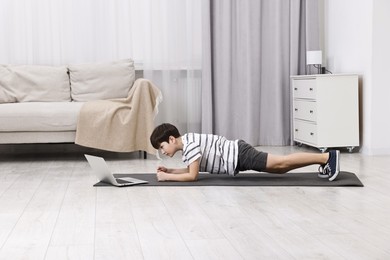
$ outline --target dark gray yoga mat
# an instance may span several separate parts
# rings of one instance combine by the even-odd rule
[[[199,174],[198,181],[194,182],[158,182],[155,174],[146,173],[130,174],[114,174],[115,177],[132,177],[148,181],[148,183],[139,185],[129,186],[127,187],[144,186],[327,186],[331,187],[348,186],[353,186],[362,187],[364,186],[355,174],[350,172],[341,171],[335,180],[331,182],[326,179],[322,179],[317,176],[317,173],[312,172],[306,173],[267,174],[265,173],[241,173],[233,177],[223,174],[211,174],[203,173]],[[111,186],[111,185],[99,182],[93,186]]]

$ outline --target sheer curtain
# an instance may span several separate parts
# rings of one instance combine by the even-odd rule
[[[145,54],[144,61],[144,74],[146,78],[152,78],[163,91],[164,100],[160,108],[158,122],[164,121],[174,123],[182,133],[190,131],[199,132],[201,127],[200,99],[201,93],[201,65],[202,51],[201,38],[202,34],[201,27],[201,1],[195,0],[190,1],[176,0],[158,0],[148,4],[151,16],[145,19],[144,32],[149,31],[154,32],[145,34],[145,42],[148,50]]]
[[[157,119],[158,122],[168,121],[178,125],[181,131],[198,131],[200,127],[201,35],[201,3],[197,0],[84,0],[0,0],[0,64],[24,64],[61,65],[71,63],[102,62],[132,57],[135,61],[136,69],[143,70],[144,76],[156,83],[163,92],[164,100],[160,107],[160,112]]]

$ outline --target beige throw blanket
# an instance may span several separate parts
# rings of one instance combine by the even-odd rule
[[[119,99],[91,101],[84,104],[79,114],[76,135],[75,143],[84,146],[105,150],[119,152],[130,152],[140,150],[145,151],[151,154],[155,154],[156,150],[151,146],[149,138],[154,128],[154,118],[158,111],[158,106],[162,99],[162,95],[160,91],[154,84],[147,80],[143,79],[137,79],[134,83],[127,98]]]

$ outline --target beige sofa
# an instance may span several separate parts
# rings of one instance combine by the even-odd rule
[[[122,98],[126,98],[135,80],[134,62],[129,59],[108,63],[83,64],[63,66],[9,65],[0,65],[0,144],[33,143],[73,143],[75,140],[78,117],[80,110],[85,102],[89,101]]]

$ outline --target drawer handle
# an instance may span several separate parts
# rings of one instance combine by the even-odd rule
[[[313,91],[313,88],[309,88],[310,91]]]
[[[298,132],[298,129],[295,129],[295,132]]]
[[[310,132],[310,135],[313,136],[315,134],[312,132]]]
[[[296,111],[298,111],[298,108],[293,109]]]
[[[293,89],[296,91],[299,89],[296,87]]]
[[[311,113],[309,114],[313,114],[313,110],[308,111]]]

